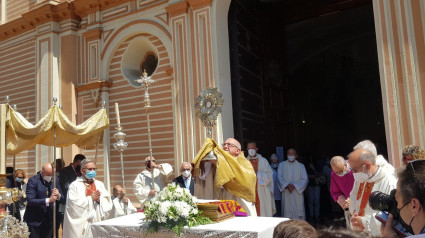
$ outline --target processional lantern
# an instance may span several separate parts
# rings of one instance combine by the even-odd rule
[[[123,130],[123,127],[121,125],[120,120],[118,103],[115,103],[115,109],[117,121],[117,128],[116,126],[117,131],[114,135],[114,137],[117,141],[118,142],[113,144],[113,145],[115,149],[119,151],[120,155],[121,167],[122,181],[122,185],[125,190],[124,166],[123,159],[123,153],[126,148],[127,148],[128,144],[127,142],[124,142],[126,135],[122,130]]]
[[[150,123],[149,110],[151,107],[151,103],[149,93],[149,88],[151,84],[155,83],[155,80],[151,79],[151,78],[147,73],[145,69],[144,71],[141,78],[134,81],[141,84],[145,91],[144,98],[144,109],[146,110],[147,122],[148,138],[149,148],[149,152],[150,160],[152,160],[153,156],[151,140],[151,134]],[[152,169],[151,173],[152,177],[151,189],[154,189],[154,174]]]
[[[212,128],[216,125],[216,121],[218,116],[221,112],[221,107],[223,106],[224,102],[222,95],[217,88],[207,88],[202,90],[200,94],[196,99],[195,110],[196,108],[196,116],[200,119],[207,130],[207,138],[212,138]]]

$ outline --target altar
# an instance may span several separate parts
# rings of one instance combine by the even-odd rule
[[[255,238],[259,237],[264,238],[271,238],[273,234],[274,229],[280,222],[290,220],[287,218],[261,217],[236,217],[217,223],[189,228],[185,227],[180,236],[184,237],[238,237]],[[145,217],[143,213],[136,213],[134,214],[107,220],[96,223],[91,226],[93,237],[117,238],[120,237],[159,237],[163,238],[168,237],[178,237],[173,233],[164,229],[160,230],[160,232],[148,235],[146,234],[147,226],[141,219]]]

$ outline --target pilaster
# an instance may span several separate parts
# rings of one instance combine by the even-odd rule
[[[49,110],[52,105],[52,98],[55,97],[60,100],[61,98],[61,82],[59,76],[59,65],[61,48],[59,33],[59,24],[55,22],[49,22],[37,27],[36,49],[37,81],[37,104],[36,121],[39,121],[45,113]],[[41,169],[41,165],[49,161],[52,162],[54,157],[53,154],[53,148],[45,146],[38,145],[36,149],[36,157],[38,162],[36,165],[36,170]],[[60,158],[60,150],[57,150],[57,158]],[[58,100],[59,105],[63,103]]]

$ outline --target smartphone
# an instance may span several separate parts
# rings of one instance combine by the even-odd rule
[[[410,236],[414,234],[412,234],[406,231],[404,227],[398,222],[395,220],[393,220],[393,222],[392,227],[395,232],[404,237]],[[384,211],[379,211],[375,216],[376,219],[385,225],[388,218],[388,213]]]

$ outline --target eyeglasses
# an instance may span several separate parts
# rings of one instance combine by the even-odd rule
[[[84,168],[85,170],[92,171],[96,171],[98,169],[96,168]]]
[[[399,215],[400,213],[400,211],[407,205],[412,201],[410,201],[406,203],[400,208],[397,208],[398,212]]]
[[[227,147],[225,146],[230,147],[234,147],[239,148],[237,146],[231,143],[224,143],[223,142],[222,147]]]
[[[356,168],[352,168],[353,172],[356,173],[360,170],[359,169],[363,167],[364,164],[365,166],[365,163],[362,164],[362,165]]]

